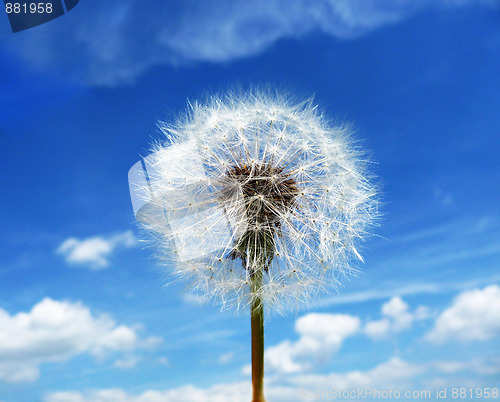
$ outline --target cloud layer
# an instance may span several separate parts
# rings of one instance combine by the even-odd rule
[[[267,393],[269,398],[276,401],[292,401],[304,399],[297,392],[306,393],[310,390],[332,390],[340,391],[371,387],[381,389],[428,389],[464,381],[465,376],[495,377],[500,371],[500,358],[494,355],[462,361],[433,360],[416,363],[395,356],[365,369],[321,374],[310,371],[321,363],[326,363],[348,338],[358,334],[373,335],[366,330],[371,321],[363,326],[360,318],[346,314],[310,313],[298,318],[295,324],[295,331],[299,336],[297,340],[285,340],[266,349]],[[11,315],[0,309],[0,380],[13,382],[35,380],[39,374],[38,368],[41,363],[62,361],[83,353],[100,357],[121,352],[113,366],[119,369],[132,369],[142,358],[134,353],[139,348],[153,346],[159,342],[158,338],[141,339],[133,328],[118,324],[108,315],[95,316],[83,304],[52,300],[47,298],[36,304],[30,312]],[[484,288],[464,291],[455,298],[452,304],[437,316],[433,328],[426,336],[427,340],[438,343],[453,339],[461,341],[485,341],[500,336],[500,285],[491,285]],[[55,392],[46,396],[45,402],[73,401],[77,402],[119,400],[126,402],[151,401],[247,401],[250,394],[250,382],[219,384],[206,389],[190,385],[164,390],[149,390],[135,395],[121,389],[107,389],[88,391]],[[387,334],[394,334],[410,327],[415,320],[429,318],[427,311],[421,307],[413,310],[399,297],[393,297],[381,306],[383,319],[388,321]],[[228,364],[234,359],[234,353],[230,351],[220,356],[219,363]],[[439,384],[432,382],[439,377]]]
[[[11,382],[35,380],[39,375],[39,365],[44,362],[52,362],[66,360],[78,354],[88,353],[94,356],[101,357],[111,352],[130,351],[139,348],[153,345],[158,342],[158,338],[141,339],[134,329],[124,325],[117,325],[113,319],[107,315],[93,316],[89,309],[80,303],[74,303],[66,301],[58,301],[46,298],[34,306],[30,312],[11,315],[0,308],[0,380]]]
[[[178,65],[195,61],[214,62],[224,62],[260,54],[279,39],[298,37],[313,31],[317,31],[342,39],[356,38],[378,28],[399,22],[426,7],[454,8],[470,5],[495,5],[495,0],[323,0],[257,0],[250,2],[243,0],[186,0],[182,2],[115,0],[102,1],[88,0],[59,21],[36,29],[43,31],[43,35],[19,35],[8,43],[9,50],[17,54],[31,66],[41,69],[56,69],[74,75],[92,85],[114,86],[132,83],[153,65],[164,64]]]
[[[136,240],[131,231],[127,231],[123,233],[106,237],[102,236],[98,236],[81,240],[73,237],[66,239],[57,249],[55,252],[65,257],[67,263],[77,265],[82,265],[94,270],[104,268],[109,265],[109,257],[115,249],[122,247],[132,247],[137,244]]]
[[[373,393],[400,392],[400,399],[428,399],[433,397],[437,389],[457,387],[456,378],[445,375],[469,369],[473,372],[482,372],[486,370],[491,374],[500,372],[500,366],[488,367],[482,362],[473,361],[465,362],[444,361],[423,363],[412,363],[398,357],[393,357],[365,370],[356,370],[323,374],[290,374],[280,379],[268,376],[265,386],[265,394],[268,400],[276,402],[298,402],[306,400],[331,400],[335,399],[366,400],[385,399],[380,397],[373,397]],[[251,383],[247,381],[213,385],[208,388],[201,388],[190,385],[164,390],[148,390],[136,395],[119,388],[97,390],[56,392],[46,395],[44,402],[107,402],[111,401],[130,402],[243,402],[251,400]],[[440,377],[439,386],[434,381],[436,377]],[[430,373],[431,380],[425,378],[426,373]],[[463,378],[459,384],[465,385]]]
[[[370,400],[375,399],[369,393],[378,389],[378,393],[398,390],[405,399],[429,398],[430,392],[435,392],[436,387],[430,384],[426,386],[422,384],[417,389],[415,380],[429,369],[444,372],[435,364],[419,364],[411,363],[397,357],[392,358],[364,371],[353,370],[342,373],[336,372],[325,374],[291,375],[286,376],[282,382],[272,377],[266,382],[265,393],[268,399],[277,402],[298,402],[306,400],[330,400],[335,399]],[[76,391],[48,393],[43,402],[106,402],[110,401],[131,402],[244,402],[251,399],[250,381],[224,384],[218,384],[208,388],[199,388],[191,385],[165,390],[150,390],[137,394],[129,393],[122,389],[106,389],[83,392]],[[361,398],[355,399],[359,391],[363,392]],[[439,364],[451,366],[454,362]],[[333,392],[337,392],[337,398],[333,397]],[[343,392],[349,392],[345,397]]]
[[[50,394],[45,397],[44,402],[108,402],[112,401],[129,402],[231,402],[246,401],[250,399],[250,384],[246,381],[241,383],[219,384],[212,387],[203,389],[188,385],[181,387],[164,391],[154,390],[149,390],[135,395],[128,393],[122,389],[107,389],[84,392],[71,391],[67,392],[58,392]]]

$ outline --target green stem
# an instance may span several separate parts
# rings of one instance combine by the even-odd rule
[[[253,397],[252,402],[265,402],[264,393],[264,313],[262,301],[260,297],[254,297],[251,306],[251,333],[252,355],[252,375]],[[251,284],[251,291],[253,295],[259,294],[262,283],[262,270],[259,270],[254,273]]]

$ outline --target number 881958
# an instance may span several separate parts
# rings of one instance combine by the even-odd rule
[[[50,14],[53,10],[53,6],[51,2],[34,2],[30,3],[5,3],[5,9],[8,14],[14,13],[15,14],[41,14],[45,13]]]

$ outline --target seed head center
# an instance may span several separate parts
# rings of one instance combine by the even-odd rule
[[[252,162],[248,164],[241,164],[233,166],[227,170],[226,177],[231,187],[237,188],[241,191],[245,211],[247,228],[240,238],[236,240],[234,248],[230,255],[231,258],[241,258],[244,266],[252,272],[256,269],[255,265],[263,267],[266,271],[275,254],[274,236],[279,235],[283,216],[295,207],[295,199],[299,192],[297,183],[282,167],[276,166],[271,163],[258,163]],[[248,267],[249,258],[254,262]]]
[[[293,208],[295,199],[299,192],[296,181],[287,174],[281,167],[268,163],[257,164],[253,163],[250,165],[247,164],[234,166],[227,170],[227,178],[241,190],[244,200],[248,223],[252,225],[258,223],[260,227],[267,227],[268,231],[280,227],[280,221],[279,217],[288,210]]]

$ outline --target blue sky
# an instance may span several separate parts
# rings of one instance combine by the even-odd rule
[[[500,9],[496,1],[450,0],[426,1],[367,0],[267,1],[152,1],[147,2],[82,0],[70,13],[38,27],[12,35],[6,15],[0,21],[0,132],[2,197],[0,207],[0,401],[249,401],[250,332],[248,315],[219,310],[186,291],[181,282],[164,286],[169,277],[141,241],[130,202],[126,172],[159,136],[156,121],[172,119],[186,109],[186,102],[237,86],[270,84],[305,98],[312,96],[330,117],[351,122],[370,153],[382,188],[383,218],[375,236],[363,246],[365,261],[358,276],[345,283],[339,291],[284,317],[275,314],[266,323],[266,390],[269,401],[330,400],[328,391],[376,390],[427,391],[447,390],[449,397],[453,387],[479,388],[500,386],[500,225],[498,156],[500,149]]]

